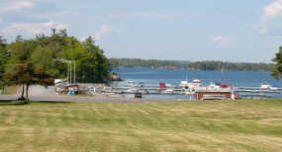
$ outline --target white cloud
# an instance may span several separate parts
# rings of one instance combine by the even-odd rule
[[[19,12],[26,8],[31,8],[35,6],[35,3],[31,0],[10,0],[10,1],[5,4],[7,5],[1,6],[0,5],[0,9],[3,11],[14,11]]]
[[[34,23],[14,23],[10,26],[3,29],[2,32],[3,34],[8,35],[29,34],[27,35],[42,34],[49,34],[51,30],[51,28],[62,29],[64,29],[68,26],[61,24],[57,24],[52,21],[48,21],[50,22]]]
[[[274,18],[278,17],[282,17],[282,0],[276,0],[276,1],[270,4],[264,8],[264,13],[262,19],[262,26],[259,32],[261,34],[266,34],[268,31],[268,25],[270,21]]]
[[[233,42],[232,41],[229,37],[223,36],[216,36],[212,38],[212,42],[217,46],[219,47],[223,47],[227,48],[233,46]]]
[[[107,25],[102,25],[100,31],[99,31],[94,35],[94,39],[96,40],[100,40],[103,36],[112,31],[113,29],[111,26]]]
[[[108,25],[102,25],[99,31],[95,32],[97,33],[92,36],[92,37],[94,41],[97,41],[104,37],[104,36],[113,30],[113,27]],[[80,40],[82,41],[85,41],[88,37],[84,37]]]
[[[109,16],[110,18],[114,18],[131,19],[170,19],[175,18],[175,16],[171,14],[164,14],[158,13],[142,12],[137,12],[133,13],[122,13],[110,14]]]

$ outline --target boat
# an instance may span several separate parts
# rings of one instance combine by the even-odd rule
[[[170,89],[165,89],[167,90],[163,90],[162,93],[165,94],[173,94],[174,92],[174,90]]]
[[[123,85],[126,87],[133,87],[137,86],[135,82],[131,81],[128,81],[127,84]]]
[[[260,87],[260,89],[265,90],[278,90],[278,88],[277,87],[273,87],[273,86],[267,83],[262,83]]]
[[[232,84],[224,84],[216,83],[212,82],[207,88],[207,90],[218,91],[233,91],[233,89]]]
[[[192,82],[193,85],[197,87],[200,87],[201,85],[201,80],[197,79],[194,79]]]
[[[201,85],[201,80],[197,79],[195,79],[191,82],[186,81],[188,80],[184,81],[181,81],[180,86],[179,84],[180,89],[181,87],[183,91],[184,89],[184,94],[188,96],[194,95],[195,93],[195,91],[200,90],[204,89],[203,88]]]
[[[185,88],[186,89],[190,88],[194,88],[194,89],[198,87],[201,87],[201,80],[197,79],[196,79],[191,82],[186,81],[188,80],[184,81],[181,81],[179,86]]]
[[[220,85],[217,84],[213,82],[211,83],[210,84],[207,88],[207,90],[219,90],[220,89]]]

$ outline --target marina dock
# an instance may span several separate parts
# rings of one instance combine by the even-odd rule
[[[270,98],[274,95],[281,94],[282,88],[274,88],[268,87],[270,88],[254,87],[237,87],[230,84],[218,84],[212,83],[207,86],[203,86],[198,82],[184,82],[184,81],[177,85],[175,84],[167,84],[163,83],[157,84],[146,84],[142,83],[138,84],[131,82],[123,86],[115,87],[111,86],[107,87],[88,87],[90,93],[103,93],[126,94],[133,94],[140,93],[144,95],[171,95],[169,96],[180,95],[186,96],[189,98],[193,97],[192,99],[200,100],[211,99],[223,99],[242,98],[253,99]]]

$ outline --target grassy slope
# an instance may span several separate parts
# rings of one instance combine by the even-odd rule
[[[122,152],[129,151],[135,152],[154,151],[238,151],[280,151],[282,148],[282,101],[276,101],[242,101],[238,102],[224,101],[215,101],[203,103],[166,103],[132,104],[86,103],[82,104],[78,103],[33,103],[30,105],[11,105],[11,103],[0,103],[0,151],[51,151],[65,152],[74,151],[118,151]]]

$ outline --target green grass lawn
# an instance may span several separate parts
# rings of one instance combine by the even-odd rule
[[[125,152],[129,151],[134,152],[156,151],[167,152],[203,151],[212,152],[221,151],[219,152],[232,151],[237,152],[252,151],[257,152],[268,151],[273,152],[278,151],[282,151],[282,100],[244,100],[235,102],[230,101],[188,102],[134,104],[108,103],[45,103],[35,102],[28,105],[22,105],[15,102],[0,102],[0,151],[7,152],[13,151],[56,152],[78,152],[103,151]]]

